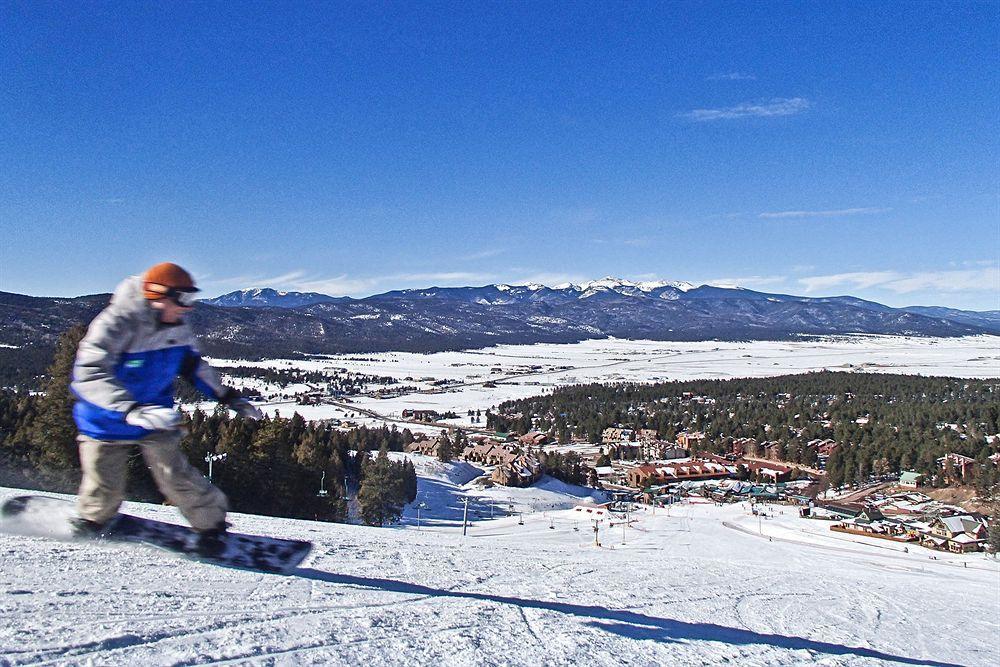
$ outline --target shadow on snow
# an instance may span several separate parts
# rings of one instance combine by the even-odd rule
[[[761,633],[709,623],[695,623],[656,617],[624,610],[609,609],[605,607],[520,598],[500,595],[447,590],[396,580],[329,573],[311,568],[298,568],[291,575],[313,580],[370,588],[399,593],[447,598],[469,599],[551,611],[588,618],[587,625],[634,639],[644,639],[672,643],[686,640],[723,642],[735,645],[766,645],[789,650],[802,650],[833,655],[850,655],[905,664],[939,667],[957,667],[954,663],[926,660],[895,655],[868,648],[848,646],[798,637]]]
[[[417,499],[405,507],[401,519],[404,524],[416,524],[417,504],[424,502],[429,506],[422,514],[422,521],[425,525],[446,526],[461,526],[464,512],[463,498],[468,495],[470,499],[468,518],[470,522],[490,517],[490,503],[477,497],[474,492],[467,492],[460,487],[433,479],[421,479]],[[495,516],[504,516],[506,505],[497,502],[493,509]]]

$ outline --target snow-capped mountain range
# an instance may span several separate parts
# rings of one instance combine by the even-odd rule
[[[203,301],[190,317],[208,352],[231,356],[271,357],[296,353],[334,353],[396,350],[426,352],[484,347],[504,343],[570,342],[603,337],[662,340],[781,340],[799,336],[855,333],[930,336],[1000,334],[1000,311],[978,312],[935,307],[895,308],[850,296],[816,298],[759,292],[745,288],[662,281],[638,282],[606,277],[599,280],[554,286],[497,284],[475,287],[432,287],[392,291],[363,298],[335,297],[315,293],[281,292],[266,288],[243,290]],[[107,302],[107,295],[55,299],[0,293],[0,344],[15,345],[52,342],[59,333],[75,322],[88,322]]]
[[[223,307],[271,307],[296,308],[324,302],[337,301],[338,298],[314,292],[280,291],[269,288],[253,288],[231,292],[215,298],[202,300],[202,302]]]
[[[536,283],[521,285],[498,284],[477,287],[440,288],[436,287],[395,291],[386,294],[401,294],[421,296],[432,296],[468,294],[480,291],[485,303],[494,304],[511,303],[539,296],[550,297],[555,293],[578,298],[587,298],[603,292],[613,292],[627,296],[648,296],[665,299],[675,299],[677,295],[697,288],[693,283],[677,281],[658,281],[636,282],[609,276],[604,278],[579,284],[564,283],[549,287]],[[225,307],[264,307],[297,308],[318,303],[340,302],[351,300],[346,297],[336,297],[314,292],[291,292],[279,291],[269,288],[251,288],[232,292],[213,298],[201,300],[205,303]],[[488,298],[494,289],[507,297]],[[726,289],[743,289],[728,287],[719,287]]]

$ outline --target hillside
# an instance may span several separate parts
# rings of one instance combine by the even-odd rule
[[[608,278],[583,284],[546,287],[541,285],[429,288],[394,291],[358,299],[260,289],[235,292],[202,302],[190,317],[206,351],[216,356],[261,358],[297,354],[372,352],[392,350],[422,352],[478,348],[500,344],[559,343],[609,337],[666,341],[728,340],[781,340],[806,336],[854,333],[951,337],[1000,332],[1000,324],[994,314],[946,309],[924,309],[914,312],[847,296],[816,298],[758,292],[745,289],[671,282],[640,283]],[[61,331],[76,323],[89,321],[109,299],[105,294],[70,299],[35,297],[0,292],[0,345],[50,345]]]
[[[0,630],[0,661],[4,664],[172,664],[493,665],[744,664],[908,665],[993,664],[997,658],[997,563],[978,556],[937,555],[914,546],[909,553],[882,545],[832,539],[824,526],[775,511],[761,525],[740,506],[685,505],[640,514],[623,535],[621,527],[602,525],[597,548],[591,523],[564,509],[524,509],[522,526],[517,517],[477,518],[463,539],[460,522],[444,518],[417,526],[387,529],[233,515],[235,529],[313,540],[315,552],[293,576],[277,576],[189,563],[152,550],[118,545],[68,544],[0,533],[5,565],[0,572],[0,599],[7,621]],[[130,504],[129,511],[162,518],[176,518],[173,508]],[[422,478],[420,502],[434,483],[465,476],[440,469],[436,478]]]

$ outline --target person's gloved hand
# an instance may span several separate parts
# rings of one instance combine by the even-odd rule
[[[154,405],[137,405],[128,411],[124,417],[127,424],[149,430],[172,430],[177,428],[181,421],[181,414],[176,410],[172,408]]]
[[[245,398],[240,397],[232,399],[228,402],[228,407],[240,416],[248,419],[257,420],[262,418],[264,413],[258,408]]]
[[[263,413],[254,405],[245,398],[235,389],[228,387],[220,400],[226,405],[240,416],[249,419],[257,420],[263,418]]]

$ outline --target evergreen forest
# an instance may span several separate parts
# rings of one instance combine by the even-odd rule
[[[781,460],[812,466],[817,464],[816,451],[807,444],[818,439],[833,439],[838,445],[826,464],[830,484],[837,486],[909,470],[920,472],[936,485],[946,485],[951,479],[936,461],[951,452],[977,459],[977,485],[987,490],[998,482],[997,468],[987,458],[1000,449],[1000,442],[987,437],[1000,433],[1000,385],[997,381],[866,373],[820,372],[766,378],[684,381],[653,384],[587,384],[556,389],[550,394],[506,402],[487,414],[487,425],[496,430],[521,434],[534,430],[552,433],[561,443],[576,439],[600,443],[604,428],[620,426],[637,429],[655,429],[659,439],[671,441],[682,431],[703,431],[706,436],[705,451],[728,455],[734,438],[748,438],[777,444]]]
[[[341,431],[320,422],[307,423],[300,415],[268,417],[256,422],[231,416],[222,406],[210,414],[198,410],[185,416],[182,446],[194,466],[207,470],[206,455],[226,455],[213,463],[213,480],[228,496],[232,511],[327,521],[347,521],[349,502],[357,504],[357,513],[367,524],[382,525],[398,519],[405,504],[416,498],[416,473],[411,463],[390,460],[387,452],[400,450],[413,439],[410,431],[385,428]],[[69,383],[76,348],[86,329],[78,325],[64,334],[58,343],[53,362],[48,369],[43,393],[0,389],[0,486],[74,493],[79,482],[79,465]],[[129,464],[128,499],[152,502],[163,501],[137,449]]]

